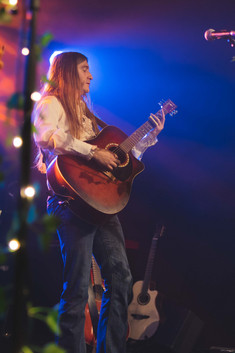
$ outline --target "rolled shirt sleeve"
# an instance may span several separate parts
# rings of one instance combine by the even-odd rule
[[[132,150],[133,155],[139,160],[141,160],[145,151],[146,151],[148,147],[155,145],[158,141],[157,137],[154,135],[153,130],[152,130],[141,139],[135,146]]]

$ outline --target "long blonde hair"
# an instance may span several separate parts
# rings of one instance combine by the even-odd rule
[[[84,61],[88,61],[87,57],[80,53],[76,52],[64,52],[54,57],[53,61],[49,69],[48,76],[48,82],[43,87],[41,91],[43,98],[47,96],[55,96],[60,102],[64,108],[69,125],[70,133],[76,138],[80,138],[82,111],[92,122],[95,133],[98,133],[99,131],[95,116],[88,107],[86,96],[82,96],[78,71],[77,66]],[[41,150],[38,147],[38,153],[36,157],[36,167],[43,173],[45,173],[46,169],[43,163]],[[85,104],[81,104],[80,96],[84,103]]]

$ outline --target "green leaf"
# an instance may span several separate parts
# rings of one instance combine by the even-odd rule
[[[66,350],[60,347],[54,343],[51,343],[47,344],[47,345],[43,347],[42,353],[66,353]]]
[[[42,57],[42,49],[40,45],[36,44],[35,43],[34,47],[36,59],[37,61],[41,61]]]
[[[51,308],[43,307],[32,307],[29,303],[27,308],[28,316],[42,321],[46,323],[50,330],[55,334],[60,334],[60,330],[57,321],[58,323],[58,309],[55,307]]]
[[[52,86],[55,87],[56,87],[56,83],[50,80],[49,81],[46,75],[42,75],[41,80],[43,81],[41,82],[47,83]]]
[[[31,131],[32,135],[33,133],[37,133],[37,130],[34,124],[32,122],[31,127]]]
[[[59,328],[57,320],[58,320],[58,313],[56,312],[52,312],[47,316],[46,321],[46,322],[51,331],[55,334],[58,334]]]
[[[41,37],[40,42],[41,46],[44,47],[48,46],[48,44],[52,41],[53,37],[53,35],[49,32],[47,32]]]
[[[27,346],[23,346],[21,349],[20,353],[33,353],[33,351]]]
[[[51,308],[39,307],[34,307],[30,305],[32,304],[28,304],[28,309],[27,307],[28,313],[28,315],[32,317],[39,313],[44,313],[45,315],[45,311],[47,313],[50,309]]]

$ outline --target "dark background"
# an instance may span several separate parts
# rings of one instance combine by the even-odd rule
[[[49,30],[55,37],[43,54],[43,59],[38,67],[38,89],[40,85],[40,76],[47,71],[51,54],[57,50],[77,50],[88,56],[91,72],[94,78],[91,85],[91,98],[95,112],[106,122],[119,127],[129,135],[146,120],[150,113],[158,110],[158,100],[171,98],[178,107],[178,114],[174,117],[167,116],[164,130],[159,136],[158,144],[146,152],[143,159],[146,169],[134,181],[130,202],[120,215],[127,242],[127,249],[134,280],[143,279],[145,268],[153,234],[157,223],[163,223],[166,227],[165,236],[160,239],[152,276],[157,288],[167,299],[192,311],[206,324],[197,342],[198,347],[206,348],[214,345],[235,346],[235,265],[234,258],[235,246],[234,233],[235,221],[234,217],[235,195],[234,181],[235,171],[234,159],[235,145],[235,101],[234,97],[235,79],[235,64],[232,60],[235,50],[224,39],[207,42],[204,38],[204,33],[208,28],[235,30],[235,4],[234,0],[164,1],[99,1],[73,2],[41,0],[37,26],[40,35]],[[56,237],[48,254],[41,253],[37,246],[36,235],[32,233],[30,237],[32,284],[33,297],[36,304],[53,305],[58,302],[61,283],[61,261]],[[5,241],[15,204],[14,195],[17,189],[17,162],[13,167],[10,160],[15,152],[1,144],[1,150],[9,157],[4,166],[9,175],[2,189],[1,196],[3,213],[1,217],[1,242]],[[9,79],[9,93],[13,88],[10,82],[15,79],[13,68],[19,55],[15,39],[19,34],[18,25],[2,27],[2,37],[8,44],[3,80]],[[41,183],[41,189],[37,201],[40,214],[45,212],[46,193],[43,176],[32,170],[33,180]],[[1,87],[1,105],[6,98]],[[5,130],[1,129],[2,140]]]

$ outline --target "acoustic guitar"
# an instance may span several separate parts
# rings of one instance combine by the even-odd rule
[[[54,193],[67,198],[68,205],[73,212],[89,222],[101,224],[111,215],[118,213],[127,205],[130,195],[133,180],[140,172],[144,170],[144,164],[133,156],[131,150],[145,135],[156,127],[156,123],[150,115],[148,120],[131,135],[129,137],[117,127],[111,126],[106,126],[94,139],[87,141],[91,144],[96,145],[100,148],[109,150],[117,155],[121,163],[112,172],[103,170],[92,160],[88,161],[76,155],[59,155],[53,160],[47,169],[47,179]],[[167,100],[162,106],[165,115],[169,113],[172,114],[176,113],[176,106],[171,100]],[[160,109],[156,114],[160,117],[162,113]]]
[[[144,281],[138,281],[134,284],[133,289],[133,299],[128,308],[129,337],[130,339],[137,340],[144,340],[152,337],[157,330],[160,321],[160,317],[158,311],[156,307],[156,300],[158,293],[156,290],[150,290],[149,285],[151,277],[152,269],[156,252],[158,239],[163,235],[164,230],[164,226],[160,227],[158,225],[152,241],[147,264],[145,272]]]
[[[92,260],[91,279],[94,293],[96,308],[97,308],[97,320],[99,317],[103,292],[105,288],[104,289],[104,284],[101,275],[100,269],[94,257],[92,255]],[[94,347],[94,351],[95,350],[96,344],[96,339],[97,339],[95,330],[94,330],[90,313],[88,304],[86,304],[85,313],[85,337],[86,343],[90,346]],[[98,320],[96,323],[96,328],[98,325]],[[93,318],[93,320],[96,319],[96,318]]]

